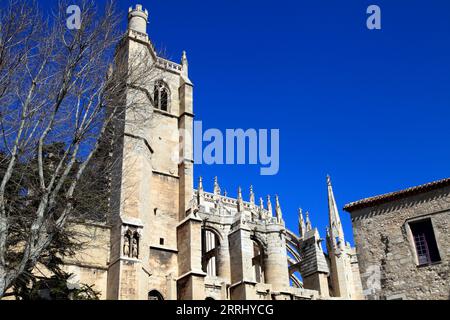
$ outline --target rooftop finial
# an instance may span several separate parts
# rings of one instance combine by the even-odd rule
[[[272,216],[272,205],[270,195],[267,195],[267,209],[269,213],[270,216]]]
[[[309,215],[309,213],[307,210],[306,215],[306,232],[311,230],[312,228],[312,226]]]
[[[198,191],[203,191],[203,180],[201,175],[199,178],[198,187]]]
[[[203,180],[201,176],[200,176],[198,181],[197,196],[197,203],[198,205],[202,204],[203,199],[204,195],[203,184]]]
[[[251,184],[250,189],[250,201],[251,205],[254,205],[255,203],[255,196],[253,191],[253,187]]]
[[[182,57],[181,62],[183,74],[187,77],[188,75],[188,61],[186,51],[183,51],[182,53]]]
[[[276,195],[275,197],[276,203],[276,207],[275,209],[277,220],[280,224],[282,220],[282,213],[278,195]]]
[[[240,186],[238,188],[238,194],[237,198],[238,210],[239,212],[243,211],[244,208],[243,205],[242,190]]]
[[[299,231],[299,235],[303,237],[306,231],[306,227],[303,216],[303,212],[301,208],[299,208],[298,211],[298,215]]]
[[[260,209],[264,209],[264,204],[263,199],[261,196],[259,199],[259,203]]]
[[[219,195],[221,194],[221,190],[218,182],[218,178],[217,175],[214,179],[214,194]]]

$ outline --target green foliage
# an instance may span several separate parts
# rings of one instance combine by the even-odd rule
[[[14,294],[18,299],[25,300],[99,300],[100,293],[91,286],[84,284],[72,284],[71,281],[73,274],[63,272],[59,272],[48,278],[44,277],[36,277],[30,278],[30,283],[26,286],[14,287]]]
[[[79,235],[67,228],[61,230],[57,229],[52,225],[67,200],[62,197],[68,185],[62,188],[61,196],[57,200],[53,212],[54,217],[46,227],[48,232],[52,234],[52,240],[49,246],[43,251],[38,260],[39,265],[50,272],[51,276],[47,277],[33,264],[27,265],[26,269],[14,282],[11,288],[13,297],[24,300],[57,299],[89,300],[98,298],[99,294],[90,286],[82,284],[76,287],[69,289],[66,282],[72,275],[61,270],[64,258],[73,256],[77,250],[81,249],[85,244],[80,242]],[[13,175],[6,191],[8,216],[11,218],[7,242],[7,259],[9,266],[17,265],[22,260],[23,252],[14,248],[20,248],[21,244],[27,241],[36,210],[42,197],[39,191],[38,165],[36,156],[21,160]],[[75,222],[93,221],[106,222],[107,202],[107,176],[105,172],[106,165],[103,156],[106,152],[100,149],[99,156],[95,157],[81,180],[73,198],[74,210],[71,220]],[[63,155],[65,147],[63,143],[54,143],[45,146],[43,154],[44,170],[44,175],[48,175],[54,170]],[[5,173],[8,160],[0,151],[0,177]],[[76,164],[72,174],[77,170]]]

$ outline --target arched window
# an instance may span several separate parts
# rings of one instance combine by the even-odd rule
[[[218,276],[217,265],[218,267],[218,259],[220,243],[219,237],[213,232],[207,229],[203,229],[202,236],[202,270],[207,273],[208,276]]]
[[[159,81],[155,83],[154,92],[154,97],[153,95],[154,101],[154,107],[163,111],[168,111],[169,109],[169,91],[167,87],[164,82],[160,81]]]
[[[253,251],[252,266],[254,274],[254,278],[255,282],[260,283],[264,283],[264,254],[263,249],[259,243],[253,240]]]
[[[148,294],[148,300],[164,300],[164,299],[161,293],[156,290],[151,290]]]

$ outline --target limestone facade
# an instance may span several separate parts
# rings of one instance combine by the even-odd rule
[[[216,178],[213,192],[204,191],[201,178],[195,190],[193,183],[193,86],[189,78],[187,57],[184,52],[180,64],[158,57],[147,34],[148,12],[139,5],[129,11],[129,24],[127,34],[117,50],[117,58],[127,62],[127,67],[134,67],[136,55],[156,66],[140,88],[130,88],[126,101],[139,99],[144,106],[139,114],[127,111],[122,122],[116,123],[114,129],[119,138],[112,152],[114,167],[111,179],[111,209],[108,225],[102,232],[108,239],[100,244],[102,249],[92,260],[85,256],[80,281],[95,285],[105,299],[253,299],[361,299],[356,255],[340,233],[339,247],[332,241],[327,254],[323,251],[318,229],[312,227],[308,217],[305,225],[301,212],[299,234],[286,229],[278,196],[255,205],[255,196],[251,187],[249,201],[244,201],[240,188],[236,199],[223,194]],[[331,189],[330,225],[341,224]],[[87,273],[96,268],[99,273],[95,277]],[[271,200],[275,200],[273,209]]]

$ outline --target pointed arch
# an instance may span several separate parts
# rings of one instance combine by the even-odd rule
[[[170,98],[171,96],[169,88],[167,84],[167,83],[162,80],[159,80],[155,82],[153,94],[154,107],[157,109],[162,110],[160,111],[170,112]]]
[[[221,237],[219,232],[213,228],[208,226],[203,226],[202,231],[202,270],[207,273],[208,276],[214,277],[219,276],[218,270],[219,256],[220,251]]]
[[[263,241],[256,236],[257,235],[253,235],[249,238],[251,238],[253,245],[253,251],[251,263],[252,268],[253,272],[254,281],[258,283],[265,283],[265,261],[266,247]]]
[[[294,274],[290,275],[290,280],[291,280],[293,285],[298,288],[303,288],[303,284],[301,280]]]
[[[286,243],[286,248],[288,253],[289,253],[294,257],[297,262],[299,262],[301,261],[301,257],[297,249],[296,248],[291,246],[290,244]]]
[[[149,290],[148,296],[148,300],[164,300],[164,298],[162,294],[157,290],[151,290],[150,292]]]

